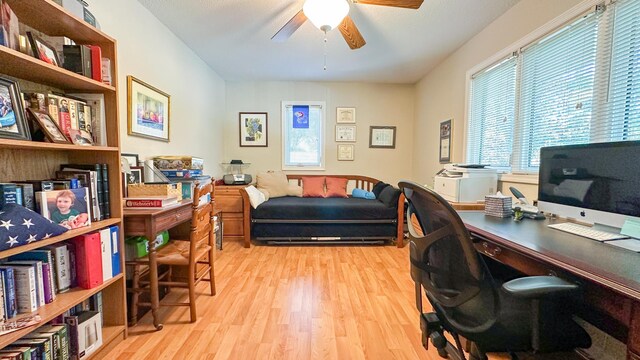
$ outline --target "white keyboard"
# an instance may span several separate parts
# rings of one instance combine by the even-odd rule
[[[580,236],[589,238],[595,240],[600,241],[604,241],[621,239],[625,239],[630,237],[623,235],[604,231],[596,230],[590,227],[566,222],[568,223],[561,223],[548,225],[548,227],[570,233]]]

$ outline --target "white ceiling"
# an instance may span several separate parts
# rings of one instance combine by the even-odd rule
[[[286,43],[271,42],[270,38],[294,15],[302,8],[304,0],[138,0],[190,47],[225,80],[359,81],[393,83],[415,83],[437,64],[520,0],[425,0],[419,10],[360,4],[351,4],[350,15],[368,44],[358,50],[350,50],[337,29],[328,33],[327,56],[327,71],[323,70],[324,57],[323,34],[308,21],[299,28]]]

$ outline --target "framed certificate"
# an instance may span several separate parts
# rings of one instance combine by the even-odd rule
[[[395,148],[396,130],[396,126],[370,126],[370,135],[369,148]]]
[[[337,157],[338,161],[353,161],[354,159],[354,150],[355,146],[352,144],[339,144],[337,150]]]
[[[356,140],[356,126],[354,125],[336,125],[336,137],[335,141],[338,142],[355,142]]]

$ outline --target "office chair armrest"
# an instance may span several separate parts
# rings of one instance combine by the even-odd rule
[[[554,276],[532,276],[528,277],[518,278],[502,284],[502,287],[506,292],[515,297],[529,299],[537,299],[546,297],[571,295],[579,290],[579,286],[575,284]]]

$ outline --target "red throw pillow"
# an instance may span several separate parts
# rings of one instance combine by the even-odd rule
[[[329,198],[330,197],[348,198],[347,191],[347,187],[348,179],[344,178],[338,178],[326,177],[326,192],[325,197]]]
[[[325,197],[325,192],[324,187],[325,181],[325,177],[302,177],[303,191],[303,197]]]

